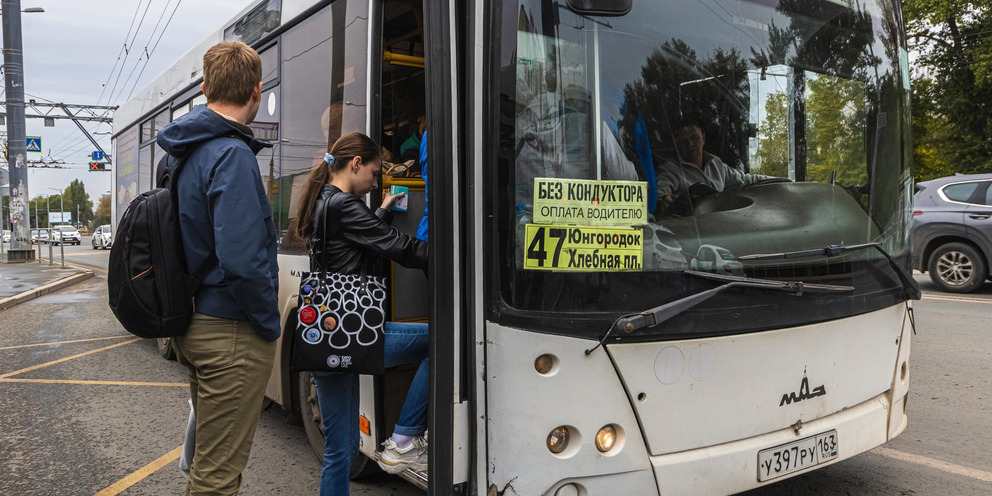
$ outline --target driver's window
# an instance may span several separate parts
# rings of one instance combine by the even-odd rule
[[[789,141],[790,134],[789,123],[789,79],[790,69],[784,65],[776,65],[749,71],[751,102],[750,122],[756,129],[755,136],[749,139],[750,168],[752,172],[765,175],[794,178]]]
[[[867,182],[866,90],[864,82],[805,71],[781,64],[748,71],[751,93],[751,108],[750,123],[757,128],[749,142],[750,172],[796,180],[836,183],[847,186],[861,185]],[[805,152],[805,163],[798,166],[802,171],[797,178],[796,142]]]

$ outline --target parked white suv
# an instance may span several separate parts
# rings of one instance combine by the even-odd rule
[[[60,225],[53,228],[50,241],[54,244],[60,244],[64,243],[71,244],[80,245],[81,241],[81,237],[80,234],[76,228],[70,225]]]
[[[93,234],[91,241],[93,249],[103,248],[104,249],[109,249],[112,245],[112,233],[110,224],[97,227]]]

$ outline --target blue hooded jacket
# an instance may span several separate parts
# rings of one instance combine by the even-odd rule
[[[198,313],[234,320],[249,321],[254,331],[266,340],[276,340],[281,333],[277,301],[278,286],[277,241],[270,208],[255,156],[262,149],[273,145],[256,140],[247,126],[231,121],[200,104],[187,115],[162,128],[156,142],[173,158],[189,157],[177,177],[179,219],[188,273],[195,274],[213,250],[219,263],[207,273],[195,296],[195,308]]]
[[[424,209],[422,218],[418,226],[416,238],[428,243],[428,207],[426,195],[428,177],[427,166],[428,168],[427,155],[427,134],[425,130],[424,134],[421,138],[419,159],[421,164],[422,178],[424,182],[425,192]]]

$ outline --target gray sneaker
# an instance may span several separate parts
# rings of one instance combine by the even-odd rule
[[[390,474],[398,474],[404,471],[408,468],[419,471],[426,471],[428,464],[428,448],[425,436],[416,436],[409,445],[400,449],[392,438],[387,439],[383,444],[384,448],[379,454],[377,462],[384,471]]]

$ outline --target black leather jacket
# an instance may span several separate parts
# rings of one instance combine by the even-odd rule
[[[373,275],[374,256],[382,256],[409,268],[426,269],[428,253],[427,243],[401,232],[390,225],[391,213],[381,207],[373,214],[365,203],[356,196],[343,192],[334,185],[325,185],[321,191],[315,210],[313,229],[307,240],[310,253],[310,271],[321,270],[329,272],[349,274],[360,274],[364,266],[368,275]],[[325,224],[323,231],[318,224],[322,219]]]

